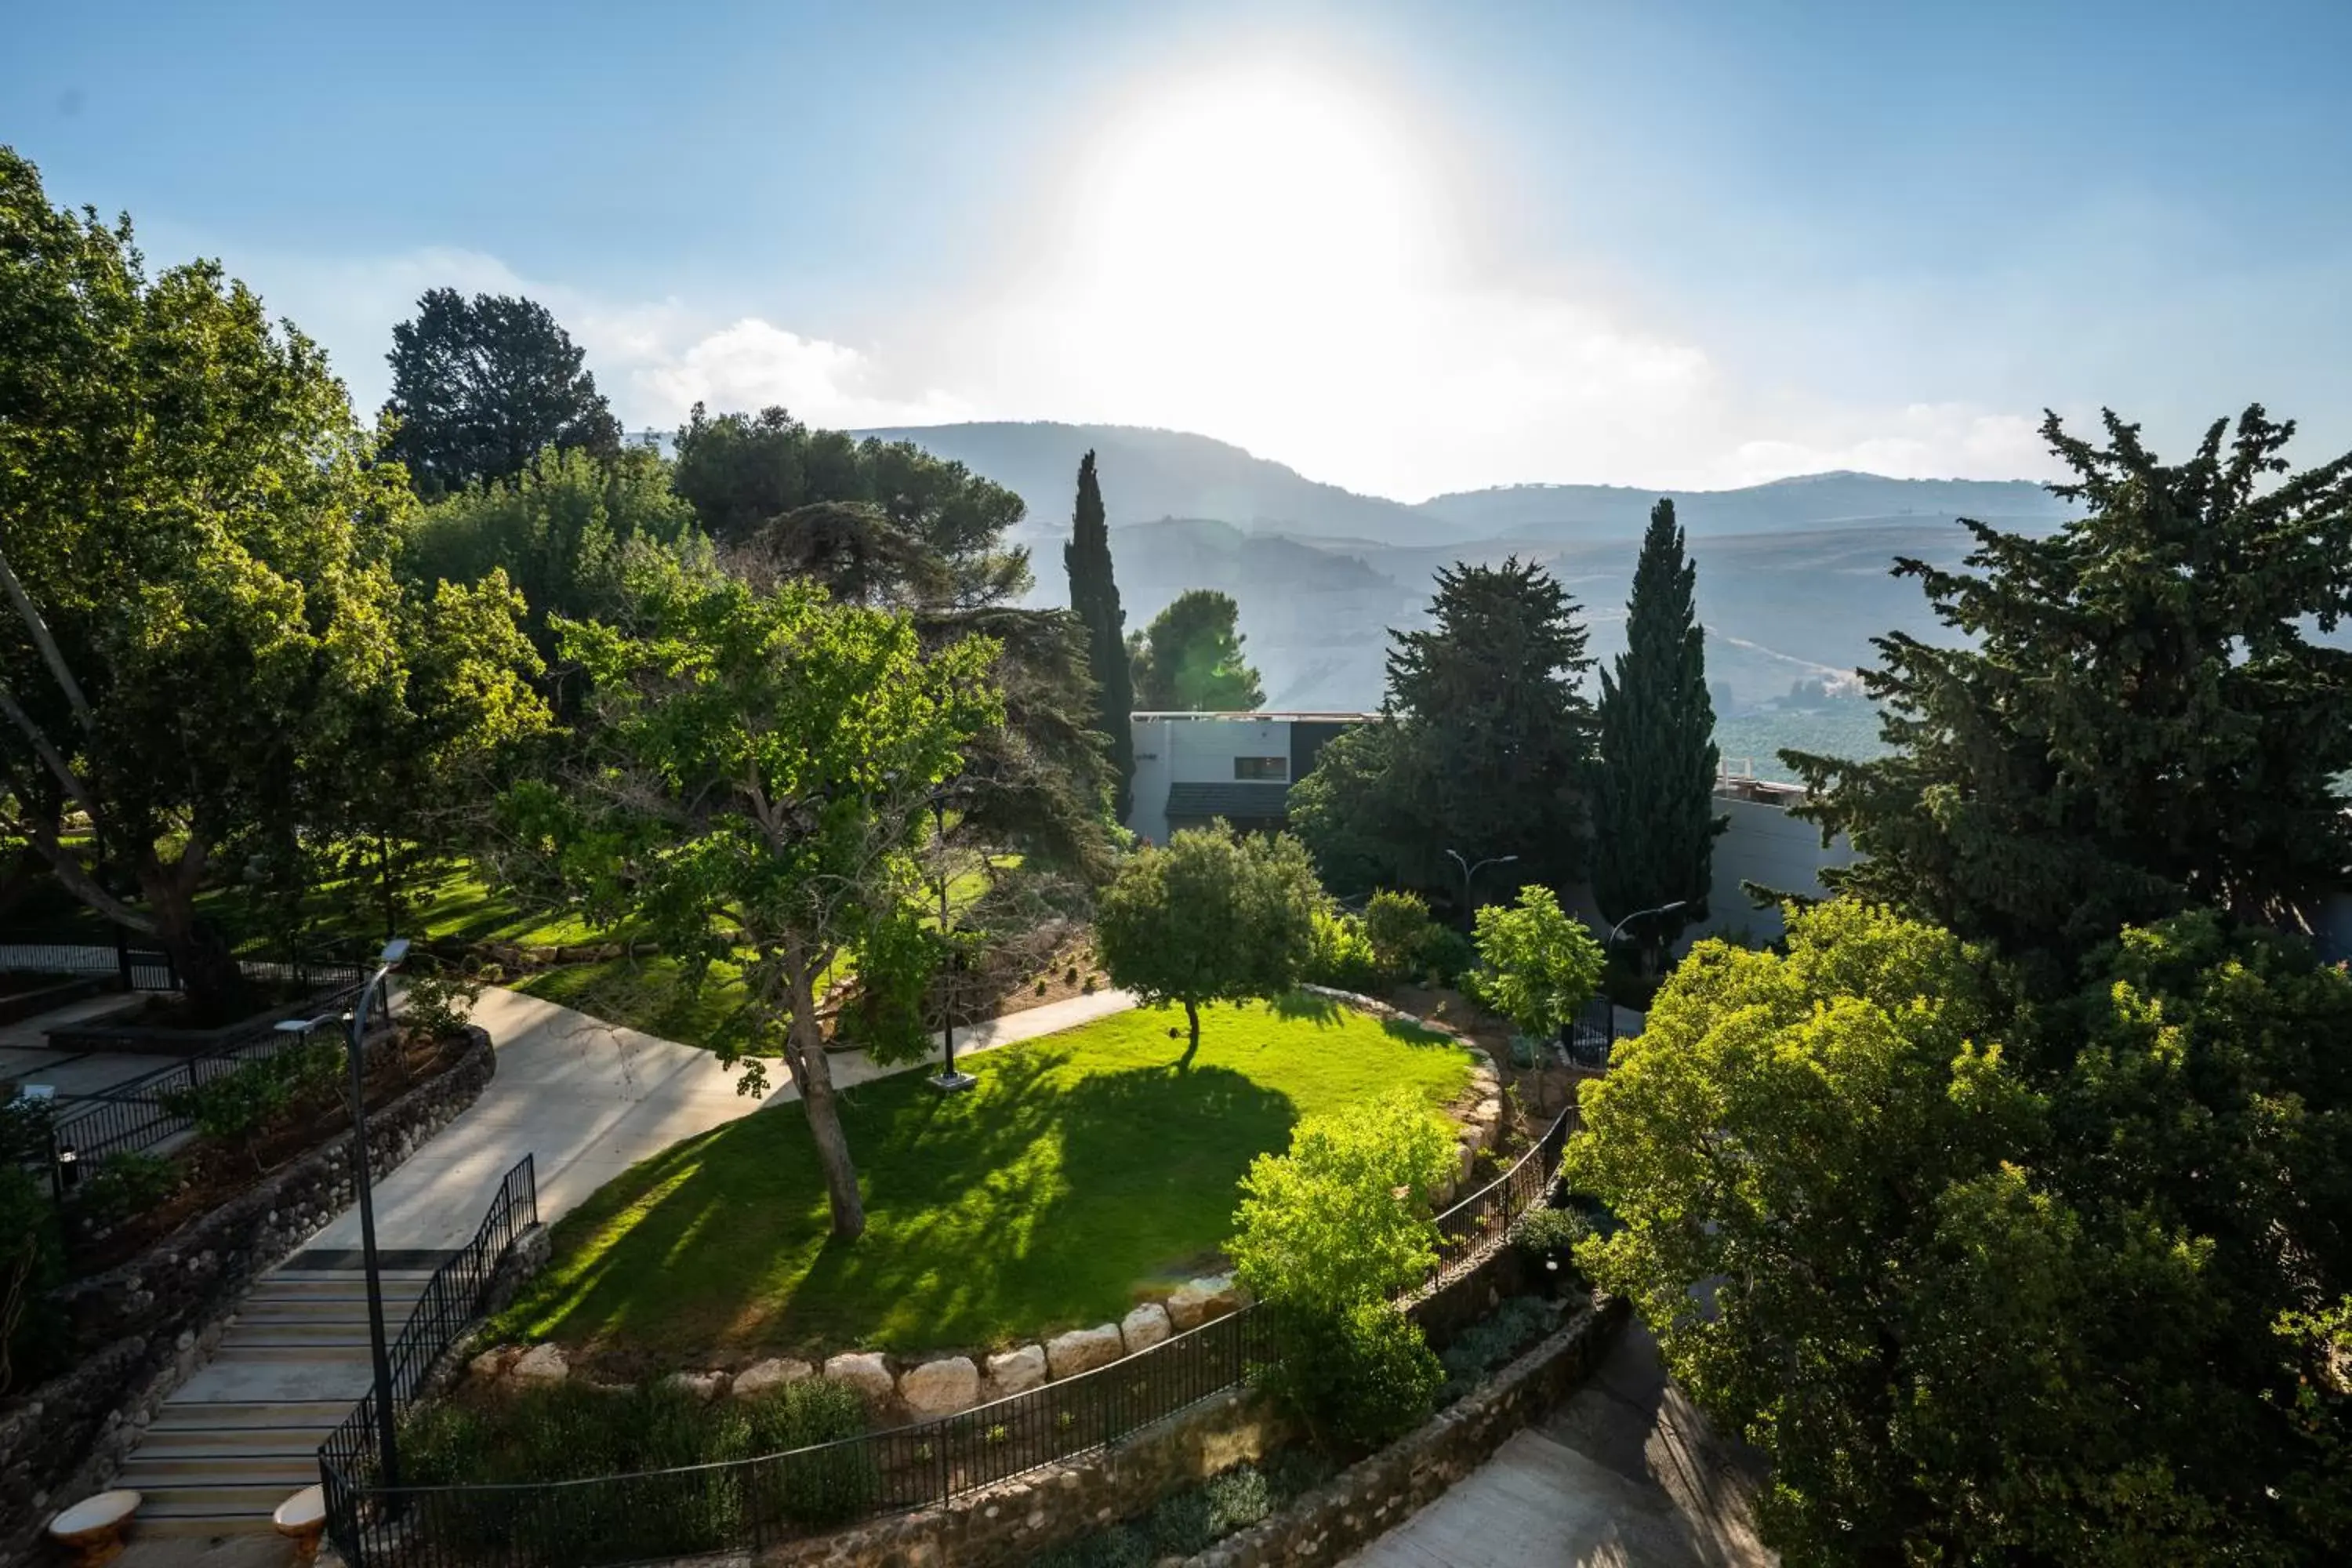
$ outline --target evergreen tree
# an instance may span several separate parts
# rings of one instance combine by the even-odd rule
[[[1130,806],[1134,763],[1130,715],[1134,708],[1129,652],[1124,635],[1124,616],[1113,572],[1106,515],[1097,476],[1094,452],[1086,453],[1079,467],[1073,537],[1064,550],[1072,608],[1087,629],[1087,658],[1099,689],[1096,726],[1106,738],[1114,773],[1114,811],[1118,819],[1125,822]]]
[[[1813,794],[1803,813],[1826,831],[1846,831],[1865,859],[1823,877],[1832,887],[1929,916],[1960,932],[2060,966],[2129,923],[2147,923],[2200,903],[2266,923],[2301,924],[2352,863],[2352,822],[2336,781],[2352,764],[2352,653],[2315,641],[2352,614],[2352,454],[2280,482],[2293,425],[2273,424],[2259,406],[2212,426],[2189,462],[2164,465],[2110,412],[2103,447],[2067,435],[2053,414],[2042,433],[2077,478],[2054,489],[2088,510],[2047,538],[2006,533],[1973,521],[1969,571],[1942,571],[1906,558],[1895,570],[1918,578],[1954,639],[1932,647],[1899,632],[1876,639],[1885,665],[1863,673],[1894,754],[1865,763],[1784,752]]]
[[[1238,629],[1238,606],[1231,596],[1213,589],[1188,589],[1154,618],[1148,629],[1131,635],[1129,641],[1135,700],[1140,710],[1249,711],[1264,706],[1263,679],[1243,654],[1244,637]]]
[[[1671,499],[1654,505],[1638,561],[1628,610],[1626,651],[1616,659],[1614,679],[1604,669],[1598,710],[1600,762],[1593,782],[1594,897],[1611,921],[1683,900],[1692,906],[1678,919],[1661,919],[1640,932],[1646,940],[1664,944],[1681,925],[1702,916],[1710,879],[1712,840],[1728,822],[1712,810],[1718,756],[1713,739],[1714,712],[1705,676],[1704,633],[1695,614],[1695,574]]]
[[[393,395],[384,410],[398,420],[388,453],[404,463],[419,493],[430,497],[484,481],[506,481],[521,473],[547,447],[583,450],[608,459],[620,450],[621,430],[577,346],[544,306],[522,297],[478,295],[469,302],[453,288],[430,289],[419,299],[417,317],[394,328]]]

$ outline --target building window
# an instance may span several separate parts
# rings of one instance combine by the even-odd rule
[[[1288,767],[1287,756],[1240,756],[1234,759],[1234,777],[1238,781],[1286,781]]]

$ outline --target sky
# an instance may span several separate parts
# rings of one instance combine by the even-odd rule
[[[2309,463],[2352,447],[2352,118],[2344,106],[2352,4],[1808,3],[1349,3],[569,5],[0,4],[0,137],[38,163],[52,201],[131,215],[152,266],[215,257],[326,349],[364,413],[387,395],[390,332],[427,287],[530,294],[558,313],[627,426],[672,426],[691,407],[784,406],[820,426],[1047,418],[1192,429],[1355,489],[1401,498],[1528,480],[1712,488],[1838,468],[1915,477],[2049,478],[2042,410],[2081,422],[2111,406],[2171,451],[2252,400],[2301,423]]]

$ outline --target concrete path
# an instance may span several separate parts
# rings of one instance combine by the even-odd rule
[[[388,1328],[395,1336],[437,1261],[471,1239],[504,1173],[527,1152],[535,1157],[540,1217],[551,1224],[625,1168],[682,1140],[769,1106],[798,1100],[788,1081],[758,1101],[735,1091],[736,1075],[706,1051],[624,1028],[517,992],[488,989],[474,1013],[498,1048],[499,1070],[477,1101],[375,1187],[374,1206],[385,1278]],[[356,1210],[339,1217],[255,1287],[212,1360],[170,1397],[127,1464],[121,1483],[146,1494],[137,1532],[178,1549],[224,1535],[267,1531],[268,1510],[316,1477],[317,1446],[364,1394],[371,1381],[363,1280],[348,1256],[362,1245]],[[1135,1005],[1131,994],[1108,990],[1016,1013],[961,1033],[957,1057],[1067,1029]],[[845,1087],[903,1072],[930,1070],[930,1061],[879,1069],[860,1051],[832,1057],[835,1081]]]
[[[1779,1561],[1755,1537],[1749,1509],[1760,1468],[1753,1453],[1719,1439],[1662,1372],[1652,1336],[1638,1322],[1630,1325],[1596,1374],[1543,1425],[1514,1435],[1490,1461],[1346,1563],[1349,1568],[1762,1568]]]

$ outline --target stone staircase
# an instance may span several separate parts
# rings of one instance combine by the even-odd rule
[[[211,1361],[161,1407],[115,1484],[143,1494],[135,1531],[142,1537],[214,1537],[269,1531],[271,1512],[292,1493],[319,1480],[317,1448],[329,1433],[347,1417],[372,1381],[365,1275],[346,1254],[299,1253],[255,1285]],[[396,1337],[439,1258],[404,1253],[389,1256],[382,1271],[387,1337]]]

